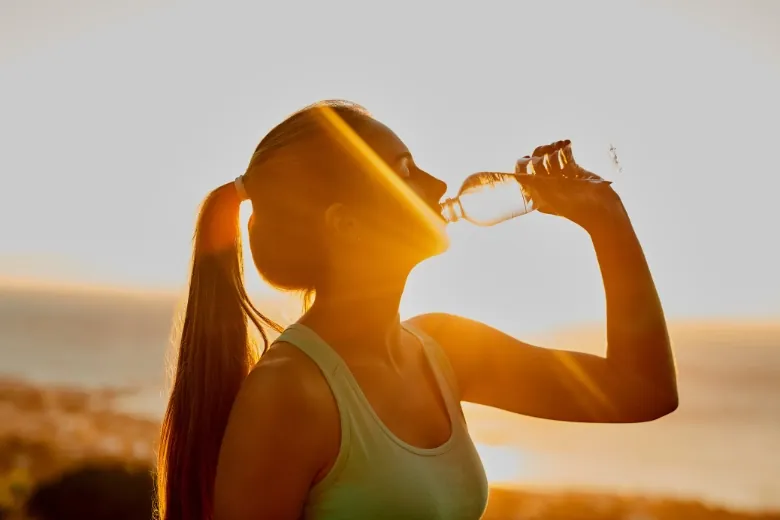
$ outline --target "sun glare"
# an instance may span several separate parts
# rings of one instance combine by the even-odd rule
[[[437,214],[417,196],[414,192],[360,136],[330,107],[325,106],[320,108],[320,112],[329,130],[334,136],[359,163],[365,167],[366,171],[374,172],[376,180],[386,188],[389,193],[411,208],[430,229],[439,242],[437,246],[441,248],[447,244],[446,234],[444,230],[445,225]]]
[[[531,460],[529,456],[518,449],[513,447],[497,446],[479,443],[474,444],[481,459],[490,484],[515,484],[530,480],[531,474]]]

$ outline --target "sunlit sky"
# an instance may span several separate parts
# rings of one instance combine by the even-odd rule
[[[289,113],[320,98],[348,98],[364,105],[405,139],[420,166],[446,180],[453,191],[467,174],[482,169],[506,169],[539,144],[570,137],[578,162],[610,179],[623,198],[643,244],[669,317],[722,317],[771,318],[780,316],[780,259],[778,150],[780,110],[780,1],[462,2],[309,2],[203,2],[84,0],[76,2],[3,0],[0,13],[0,279],[179,291],[186,281],[196,207],[208,191],[242,173],[259,138]],[[451,227],[452,250],[415,271],[403,309],[405,314],[434,309],[458,312],[506,327],[532,330],[603,319],[603,297],[595,257],[586,235],[572,224],[534,213],[488,230],[461,225]],[[614,170],[607,151],[615,144],[624,172]],[[265,291],[253,273],[252,288]]]

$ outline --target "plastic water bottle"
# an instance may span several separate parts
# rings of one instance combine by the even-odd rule
[[[465,220],[480,226],[491,226],[518,216],[526,214],[536,209],[532,195],[522,183],[519,175],[499,172],[479,172],[471,175],[464,181],[456,197],[447,199],[441,204],[443,218],[450,223]]]
[[[442,215],[446,221],[450,223],[465,220],[479,226],[491,226],[534,211],[537,207],[532,192],[523,182],[524,177],[537,174],[538,169],[545,168],[549,161],[559,161],[562,169],[565,167],[570,173],[566,178],[576,182],[609,182],[599,178],[591,179],[583,174],[584,170],[574,163],[570,144],[549,155],[522,158],[516,162],[515,173],[493,172],[479,172],[468,176],[461,186],[456,197],[446,199],[441,205]]]

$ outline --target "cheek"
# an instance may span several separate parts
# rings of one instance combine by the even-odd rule
[[[405,182],[409,187],[416,195],[424,200],[427,195],[425,190],[423,186],[419,183],[414,180],[409,180]]]

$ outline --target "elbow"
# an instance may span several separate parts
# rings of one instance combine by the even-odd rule
[[[658,419],[668,415],[676,411],[679,406],[679,396],[677,382],[676,371],[671,371],[667,377],[663,378],[650,388],[646,395],[653,405],[649,406],[651,413],[650,421]]]
[[[676,387],[673,386],[669,389],[664,389],[654,388],[648,391],[634,393],[630,401],[625,403],[621,408],[620,417],[617,422],[628,423],[641,423],[654,421],[671,414],[679,408],[679,399]]]
[[[679,399],[677,391],[675,390],[668,395],[661,398],[656,399],[652,406],[650,406],[648,416],[645,422],[652,421],[663,417],[669,415],[678,409],[679,405]]]

